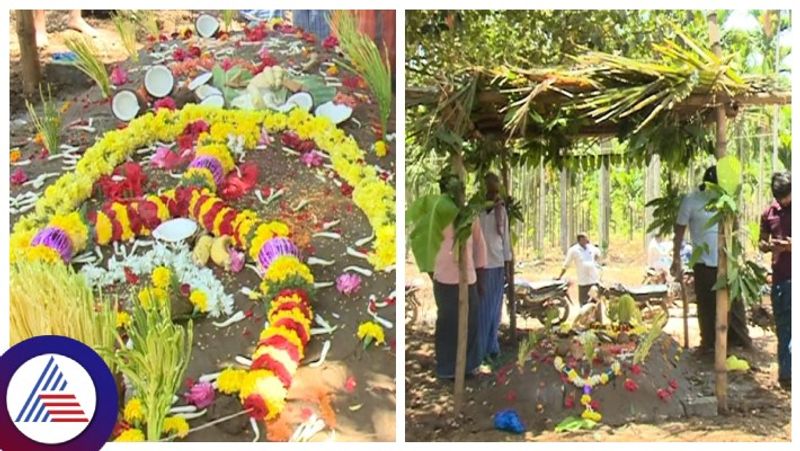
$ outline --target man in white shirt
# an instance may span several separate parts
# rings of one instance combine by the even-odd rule
[[[693,246],[704,250],[693,267],[697,305],[697,314],[701,337],[700,352],[709,352],[714,349],[716,320],[716,296],[713,287],[716,283],[718,258],[718,228],[716,224],[707,226],[713,214],[705,208],[711,196],[705,188],[706,183],[717,183],[716,166],[711,166],[705,172],[703,182],[697,190],[685,196],[681,201],[674,231],[672,272],[675,277],[680,277],[682,273],[682,264],[680,255],[686,229],[688,227]],[[733,299],[728,322],[729,323],[728,344],[749,347],[750,341],[742,299]]]
[[[487,256],[487,263],[483,271],[484,291],[479,313],[478,343],[482,348],[484,356],[496,357],[500,352],[498,334],[502,311],[502,303],[505,283],[511,268],[511,243],[509,231],[509,221],[505,205],[500,195],[500,179],[493,173],[489,173],[485,176],[486,196],[487,202],[492,202],[491,206],[480,212],[479,219],[486,246]]]
[[[578,298],[580,305],[584,305],[589,299],[589,292],[591,288],[598,285],[600,280],[600,276],[599,263],[598,259],[601,254],[600,250],[589,242],[587,234],[582,232],[577,235],[577,243],[569,248],[562,266],[562,271],[556,279],[561,279],[564,275],[569,265],[574,263],[576,268],[579,293]]]

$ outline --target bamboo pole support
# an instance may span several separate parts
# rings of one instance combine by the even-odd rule
[[[715,391],[718,404],[718,413],[727,413],[728,409],[727,400],[727,369],[726,365],[727,351],[728,320],[729,304],[729,293],[727,287],[721,287],[716,292],[716,326],[715,349]],[[724,218],[719,226],[718,241],[718,257],[717,280],[725,279],[727,274],[727,258],[725,253],[726,235],[731,229],[729,219]],[[727,140],[726,135],[727,119],[724,106],[716,108],[716,157],[718,161],[726,155]],[[709,35],[714,54],[718,57],[722,57],[719,28],[716,12],[712,11],[708,16],[709,24]]]
[[[467,274],[466,243],[459,246],[458,255],[459,274],[458,319],[458,330],[455,371],[454,402],[454,410],[456,415],[460,414],[463,406],[466,368],[468,323],[469,313],[469,291]],[[460,149],[451,155],[451,162],[453,170],[462,182],[466,182],[466,173]],[[459,208],[463,208],[466,194],[463,189],[459,191],[457,201]]]
[[[22,75],[23,91],[24,95],[28,98],[32,98],[37,92],[42,78],[37,46],[36,39],[33,15],[33,10],[16,10],[17,28],[17,33],[20,49],[20,59]]]

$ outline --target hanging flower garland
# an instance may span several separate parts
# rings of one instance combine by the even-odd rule
[[[594,388],[600,385],[605,385],[622,374],[621,363],[616,359],[611,363],[610,367],[599,374],[593,374],[586,378],[580,376],[576,370],[565,363],[561,356],[555,356],[553,364],[557,371],[567,377],[568,381],[583,392],[579,402],[584,406],[583,418],[598,422],[602,419],[602,415],[595,408],[598,404],[592,400],[591,394]]]

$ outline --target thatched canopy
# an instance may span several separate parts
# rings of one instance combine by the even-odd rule
[[[567,68],[473,67],[439,80],[436,86],[411,86],[406,89],[406,106],[415,110],[418,122],[408,125],[412,134],[441,134],[442,128],[462,137],[481,135],[501,135],[507,139],[525,140],[541,150],[538,154],[552,159],[554,151],[563,156],[563,150],[580,138],[614,136],[624,140],[646,140],[652,145],[680,136],[688,137],[685,145],[678,149],[656,148],[653,153],[671,152],[674,160],[684,160],[700,148],[711,148],[706,125],[713,121],[713,110],[723,104],[731,118],[750,105],[783,105],[791,102],[791,92],[771,77],[739,75],[730,65],[732,58],[720,58],[679,31],[680,42],[668,41],[654,47],[655,58],[643,61],[600,52],[590,52],[573,58],[574,65]]]

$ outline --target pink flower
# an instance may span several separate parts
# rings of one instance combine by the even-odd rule
[[[268,129],[262,128],[258,143],[260,145],[270,145],[273,141],[274,143],[274,138],[270,136],[267,130]]]
[[[230,262],[230,271],[234,273],[238,273],[243,268],[245,261],[243,253],[237,251],[233,248],[229,248],[229,254],[231,259]]]
[[[345,382],[345,387],[344,385],[345,391],[348,393],[354,393],[357,386],[357,383],[356,379],[352,376],[349,376]]]
[[[177,110],[176,102],[170,97],[165,97],[155,101],[153,105],[154,110],[157,111],[162,108],[165,108],[171,111]]]
[[[335,48],[339,43],[339,42],[336,36],[330,35],[324,39],[322,43],[322,46],[326,49],[331,50]]]
[[[192,386],[189,391],[183,395],[187,402],[195,405],[200,409],[206,408],[214,402],[215,396],[215,391],[212,384],[205,382],[201,382]]]
[[[317,150],[312,150],[312,151],[304,153],[300,158],[303,163],[308,167],[316,167],[321,166],[323,161],[322,154],[316,151]]]
[[[10,180],[12,185],[20,185],[24,183],[28,180],[28,176],[22,168],[18,168],[12,173]]]
[[[220,65],[223,70],[226,71],[230,70],[234,65],[233,59],[229,58],[225,58]]]
[[[127,72],[122,66],[115,66],[112,71],[110,75],[110,79],[112,83],[116,86],[120,86],[125,84],[129,81]]]
[[[192,153],[190,149],[184,149],[180,155],[167,147],[162,146],[157,148],[155,153],[151,159],[151,165],[152,165],[158,168],[171,170],[189,161]]]
[[[361,285],[361,277],[355,274],[346,273],[339,276],[336,280],[336,286],[338,291],[343,294],[350,295],[356,293],[360,289]]]

